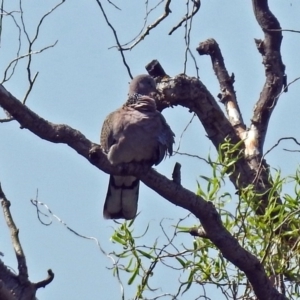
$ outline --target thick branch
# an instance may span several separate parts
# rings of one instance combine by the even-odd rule
[[[252,121],[252,126],[257,132],[259,154],[262,155],[264,142],[267,131],[269,120],[278,100],[280,94],[284,83],[284,77],[285,67],[282,61],[280,50],[282,38],[281,28],[279,22],[269,9],[267,0],[252,0],[254,12],[257,21],[264,33],[264,40],[256,40],[257,47],[263,58],[263,62],[265,69],[266,80],[258,101],[255,106]]]
[[[218,96],[220,100],[225,106],[227,112],[228,118],[231,124],[235,129],[239,137],[242,138],[246,127],[242,118],[242,116],[237,102],[233,84],[234,82],[234,75],[229,76],[225,66],[224,60],[219,47],[218,43],[213,39],[209,39],[199,44],[197,50],[200,55],[210,55],[212,62],[212,66],[220,84],[220,88],[221,92]]]
[[[235,129],[220,108],[218,103],[206,88],[204,84],[199,79],[181,74],[173,78],[165,76],[161,79],[157,86],[160,93],[158,103],[158,108],[176,105],[187,107],[190,111],[195,112],[203,126],[208,136],[218,151],[220,145],[224,143],[225,138],[229,138],[233,144],[239,143],[240,139],[236,133]],[[269,181],[269,167],[265,160],[259,161],[251,156],[246,156],[240,159],[235,165],[234,169],[230,171],[230,179],[238,191],[239,190],[255,182],[255,192],[262,197],[256,200],[260,205],[257,211],[259,213],[263,213],[265,208],[268,204],[268,192],[271,188],[271,184]],[[245,141],[245,155],[247,149],[252,149],[256,147],[252,143],[252,135],[245,131],[249,136]],[[242,131],[242,124],[240,128]]]
[[[58,142],[67,144],[87,159],[89,159],[89,151],[93,160],[93,164],[103,171],[115,174],[131,174],[140,178],[145,184],[172,203],[188,210],[200,219],[202,225],[208,237],[220,250],[224,256],[226,258],[244,272],[252,285],[256,294],[259,299],[285,299],[272,286],[261,264],[257,258],[241,247],[235,238],[224,228],[220,217],[212,203],[205,201],[200,197],[156,172],[152,169],[146,171],[146,167],[138,164],[132,164],[114,167],[109,164],[105,154],[102,153],[101,149],[85,138],[82,134],[68,126],[64,125],[55,125],[43,119],[22,104],[2,87],[0,88],[0,105],[10,113],[23,127],[28,129],[40,137],[49,141],[58,143]],[[202,107],[197,107],[199,114]],[[190,93],[196,92],[191,89]]]
[[[236,136],[235,132],[230,123],[219,106],[217,102],[201,81],[194,77],[189,77],[183,74],[181,74],[172,78],[164,76],[158,84],[158,90],[161,91],[159,102],[167,103],[169,107],[179,105],[187,108],[196,114],[206,130],[208,138],[210,139],[218,150],[219,145],[223,143],[225,138],[230,138],[234,142],[238,142],[239,138]]]

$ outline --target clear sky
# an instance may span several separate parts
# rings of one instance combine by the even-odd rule
[[[0,165],[0,181],[8,199],[13,203],[11,208],[15,222],[20,230],[20,237],[26,256],[31,281],[35,282],[44,279],[50,267],[55,274],[55,279],[50,285],[38,292],[37,297],[44,300],[61,299],[122,299],[117,280],[109,269],[112,265],[111,260],[100,252],[95,242],[77,237],[56,220],[49,226],[44,226],[38,221],[35,208],[29,200],[35,198],[38,189],[38,200],[48,205],[55,214],[80,234],[97,238],[106,252],[121,251],[120,246],[109,241],[116,224],[103,219],[102,212],[109,176],[101,172],[67,146],[52,144],[39,138],[27,130],[19,128],[18,122],[0,124],[1,148]],[[40,30],[39,37],[32,50],[38,50],[59,40],[56,46],[33,57],[31,73],[39,72],[35,85],[27,101],[27,105],[40,116],[54,123],[65,123],[78,130],[95,143],[99,143],[100,128],[106,115],[120,106],[125,100],[130,79],[121,59],[120,53],[114,48],[115,42],[112,32],[107,26],[96,1],[74,1],[67,1],[45,20]],[[212,70],[209,57],[200,57],[195,50],[199,43],[208,38],[215,38],[220,45],[228,71],[235,74],[235,89],[244,120],[248,125],[255,104],[264,82],[264,70],[261,57],[256,48],[253,38],[263,38],[262,33],[254,18],[250,1],[233,0],[229,1],[204,0],[200,10],[193,20],[190,46],[199,67],[200,78],[215,97],[219,92],[219,86]],[[169,36],[167,32],[183,18],[186,9],[185,0],[179,4],[174,0],[169,17],[143,41],[131,51],[124,53],[133,75],[146,73],[144,66],[153,59],[158,59],[168,74],[174,76],[183,72],[185,46],[184,39],[184,26]],[[143,233],[149,223],[150,231],[141,242],[151,245],[157,237],[163,244],[164,238],[158,223],[165,217],[165,228],[171,232],[178,219],[187,216],[187,211],[172,205],[145,186],[141,185],[139,201],[140,214],[135,223],[136,235]],[[280,138],[286,136],[299,137],[299,109],[300,80],[289,87],[289,92],[282,95],[271,120],[265,146],[266,151]],[[117,1],[113,2],[122,9],[116,9],[106,1],[102,1],[108,17],[117,31],[121,43],[126,43],[138,34],[143,24],[145,10],[143,1]],[[182,163],[182,185],[196,192],[196,182],[200,175],[210,176],[210,170],[202,160],[176,155],[158,165],[157,170],[170,178],[176,161]],[[216,153],[198,120],[194,119],[181,140],[180,151],[198,155],[205,158]],[[282,56],[289,82],[300,76],[299,60],[300,38],[298,33],[283,32]],[[18,30],[10,16],[4,16],[1,43],[0,75],[4,73],[6,66],[17,56]],[[272,0],[269,6],[281,23],[282,28],[300,30],[299,21],[300,3],[296,0]],[[286,141],[266,157],[269,164],[276,169],[280,168],[284,174],[292,174],[299,163],[299,153],[284,153],[283,148],[296,149],[296,145]],[[36,27],[41,17],[58,2],[52,0],[39,2],[31,0],[23,0],[24,21],[30,37],[34,36]],[[163,113],[176,135],[176,150],[182,133],[192,116],[188,111],[180,107],[166,109]],[[4,85],[17,99],[23,99],[28,87],[26,68],[27,60],[23,59],[15,70],[15,75]],[[0,220],[0,251],[4,253],[3,261],[16,270],[17,266],[11,245],[9,233],[1,215]],[[151,281],[155,289],[172,278],[158,293],[175,292],[178,278],[165,269],[159,269],[158,277]],[[7,12],[16,11],[13,15],[20,25],[19,1],[11,0],[5,3]],[[192,245],[192,237],[181,234],[177,239],[178,244]],[[26,54],[29,49],[23,31],[20,55]],[[159,6],[149,17],[149,23],[162,14],[163,7]],[[194,63],[189,57],[187,75],[196,76]],[[199,290],[194,289],[180,299],[195,299],[199,294]],[[125,290],[125,299],[132,299],[135,285]],[[190,218],[187,224],[197,224],[196,218]],[[230,182],[226,190],[233,192]],[[150,6],[155,5],[156,1],[148,1]],[[232,206],[238,200],[233,198]]]

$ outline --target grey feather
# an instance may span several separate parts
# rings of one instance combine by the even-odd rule
[[[128,99],[122,107],[108,115],[103,124],[101,135],[101,146],[106,153],[111,164],[116,165],[123,163],[138,162],[158,165],[167,154],[171,155],[174,141],[174,134],[170,128],[162,114],[156,110],[155,100],[149,96],[156,91],[155,82],[151,76],[147,75],[139,75],[132,80],[129,87]],[[104,217],[110,219],[116,219],[121,218],[128,219],[132,219],[136,216],[137,208],[139,185],[139,180],[132,176],[110,176],[109,186],[104,206]]]

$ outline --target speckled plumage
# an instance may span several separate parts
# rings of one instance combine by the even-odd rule
[[[132,80],[129,87],[128,99],[122,107],[108,115],[103,124],[101,135],[101,146],[107,154],[109,161],[114,165],[133,162],[145,162],[156,165],[160,163],[167,153],[172,154],[172,148],[174,141],[174,134],[161,113],[157,111],[155,101],[149,95],[156,91],[154,79],[148,75],[139,75]],[[112,176],[111,174],[103,212],[105,218],[114,219],[122,218],[127,219],[132,219],[136,216],[139,185],[139,180],[132,176]]]

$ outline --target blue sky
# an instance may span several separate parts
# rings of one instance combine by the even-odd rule
[[[38,190],[38,200],[47,204],[51,210],[73,229],[84,235],[96,237],[106,252],[121,250],[109,240],[115,224],[102,218],[102,212],[109,176],[101,172],[65,145],[52,144],[37,137],[27,130],[21,130],[16,122],[0,124],[1,145],[0,170],[0,181],[6,195],[12,203],[11,208],[15,222],[20,229],[20,237],[26,255],[31,282],[45,279],[47,269],[51,268],[55,274],[55,280],[37,294],[39,299],[121,299],[118,282],[107,268],[111,267],[111,261],[101,253],[94,242],[77,237],[55,220],[51,226],[42,226],[29,199],[34,199]],[[38,50],[59,40],[55,47],[33,57],[32,72],[40,72],[26,105],[50,122],[67,124],[80,131],[94,142],[98,143],[101,125],[106,115],[120,106],[125,100],[130,79],[121,59],[120,53],[114,48],[115,40],[100,11],[96,1],[67,1],[45,20],[33,50]],[[251,2],[236,0],[228,1],[204,0],[200,10],[193,20],[190,46],[197,61],[201,79],[215,97],[219,92],[219,86],[212,70],[209,57],[198,57],[195,49],[201,41],[213,37],[220,45],[228,71],[235,74],[235,89],[244,120],[248,125],[255,104],[264,82],[264,71],[261,57],[256,48],[253,38],[263,38],[262,33],[253,16]],[[145,40],[132,50],[125,53],[127,61],[134,75],[145,73],[144,66],[153,59],[158,59],[168,74],[174,76],[183,72],[185,44],[183,27],[168,36],[170,29],[180,21],[186,11],[185,0],[178,4],[171,6],[172,12],[164,22],[150,33]],[[186,216],[188,212],[171,204],[142,184],[140,191],[139,206],[140,215],[135,222],[136,234],[141,234],[149,223],[151,228],[146,240],[153,242],[157,236],[163,242],[164,238],[159,226],[161,219],[166,218],[166,228],[171,231],[178,218]],[[300,83],[296,82],[290,87],[289,92],[282,95],[271,119],[265,145],[267,151],[280,137],[291,136],[299,138],[299,101]],[[122,44],[136,36],[143,24],[144,12],[144,1],[126,1],[126,5],[121,0],[113,2],[123,10],[117,10],[103,0],[103,5],[110,21],[114,25]],[[163,161],[156,169],[170,178],[175,161],[182,163],[182,184],[194,192],[199,175],[210,176],[210,170],[204,162],[193,158],[177,155]],[[216,153],[198,120],[194,120],[182,137],[180,151],[198,155],[205,158]],[[299,34],[284,32],[282,55],[288,77],[288,82],[300,76],[298,59],[300,44]],[[0,75],[9,62],[16,57],[18,32],[10,17],[4,17],[1,44]],[[281,23],[282,28],[299,30],[299,15],[300,3],[295,0],[285,1],[275,0],[270,2],[270,7]],[[299,153],[285,153],[282,148],[297,149],[291,142],[285,142],[267,156],[268,163],[275,168],[281,168],[283,174],[292,174],[299,162]],[[41,16],[57,3],[51,0],[38,5],[32,0],[23,0],[24,19],[28,33],[32,37]],[[179,107],[166,109],[163,113],[176,135],[176,150],[182,132],[192,117],[188,111]],[[19,64],[13,77],[4,86],[16,97],[22,100],[28,87],[26,68],[27,61],[23,59]],[[0,251],[4,253],[3,262],[17,270],[16,260],[11,247],[9,233],[1,216]],[[153,287],[161,287],[161,279],[173,275],[162,268],[158,277],[153,279]],[[163,292],[176,292],[177,276],[173,283],[165,285]],[[12,0],[7,4],[6,11],[19,10],[18,1]],[[189,57],[187,75],[196,76],[194,65]],[[193,244],[191,236],[181,236],[177,243]],[[150,15],[150,23],[162,14],[161,6]],[[132,299],[135,286],[126,289],[125,299]],[[28,52],[24,34],[22,34],[22,46],[20,55]],[[188,295],[180,299],[193,299],[200,293],[195,289]],[[15,17],[19,22],[20,14],[16,12]],[[230,183],[226,189],[233,193]],[[192,217],[189,224],[197,223]]]

